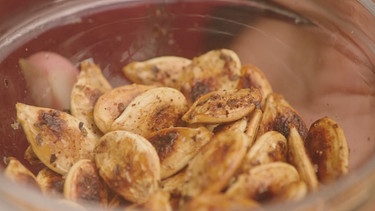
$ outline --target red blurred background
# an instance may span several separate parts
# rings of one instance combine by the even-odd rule
[[[50,0],[0,0],[0,34],[2,33],[12,24],[14,20],[20,17],[24,14],[32,11],[36,9],[42,5],[44,3],[49,2],[53,2]]]

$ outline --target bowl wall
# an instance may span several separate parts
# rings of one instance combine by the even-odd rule
[[[346,17],[353,22],[343,21],[341,8],[337,8],[334,12],[328,12],[336,5],[318,1],[314,3],[307,1],[291,4],[286,1],[243,1],[239,0],[203,1],[155,1],[58,1],[50,7],[41,9],[40,13],[34,13],[6,32],[0,39],[0,99],[0,149],[0,155],[4,161],[0,165],[5,166],[5,157],[14,156],[23,161],[27,167],[37,172],[40,167],[28,164],[23,158],[27,143],[22,129],[17,126],[15,111],[15,102],[34,104],[28,93],[19,65],[18,60],[40,51],[54,51],[68,58],[74,63],[91,58],[102,68],[104,74],[114,87],[129,83],[122,75],[121,68],[131,61],[147,59],[158,56],[173,55],[192,58],[211,49],[222,48],[230,48],[238,53],[243,64],[251,63],[263,70],[270,81],[275,91],[282,94],[300,113],[308,125],[319,118],[329,116],[338,122],[344,129],[350,148],[350,168],[352,173],[329,188],[322,188],[322,192],[292,206],[315,206],[318,201],[323,206],[337,206],[334,200],[328,203],[327,199],[342,196],[333,194],[333,190],[342,192],[345,198],[350,191],[359,192],[352,189],[357,182],[364,179],[366,183],[360,183],[369,188],[373,186],[370,179],[375,171],[375,162],[373,156],[375,144],[374,126],[375,122],[374,74],[375,68],[375,33],[369,29],[364,29],[362,20],[369,21],[374,20],[374,16],[360,4],[346,6],[351,9],[359,9],[366,14],[356,19],[355,15]]]

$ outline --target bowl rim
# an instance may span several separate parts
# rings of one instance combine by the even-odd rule
[[[11,52],[34,37],[57,26],[71,24],[79,22],[81,16],[93,14],[104,9],[109,10],[125,3],[134,6],[138,4],[144,3],[144,1],[136,0],[81,0],[79,1],[58,1],[51,7],[45,8],[38,13],[34,13],[30,18],[26,19],[4,33],[0,37],[0,61],[4,60]],[[373,181],[375,177],[375,154],[369,160],[346,176],[327,186],[320,187],[318,191],[309,194],[301,200],[296,202],[286,202],[282,203],[265,205],[264,208],[271,210],[290,209],[296,210],[310,208],[316,208],[316,204],[324,209],[338,207],[347,209],[353,205],[357,206],[368,200],[375,198],[368,194],[370,190],[375,190],[375,183]],[[38,192],[19,184],[11,183],[2,175],[0,175],[0,194],[13,201],[13,198],[16,205],[22,199],[22,203],[27,206],[35,206],[37,202],[44,202],[36,205],[41,205],[46,209],[62,210],[73,209],[69,206],[55,203],[53,200],[49,201],[45,198],[51,198],[42,195]],[[372,7],[371,1],[363,0],[358,1],[367,7],[375,15],[375,7]],[[13,204],[6,200],[0,198],[0,205],[9,206],[12,210],[16,210]],[[156,4],[162,2],[166,2],[162,0],[148,1],[148,3]],[[235,0],[238,2],[248,2],[245,0]],[[227,1],[229,2],[232,0],[218,0],[223,2]],[[200,0],[191,0],[185,2],[192,2]],[[28,38],[23,37],[24,34],[28,34]],[[333,205],[323,205],[328,202]],[[168,3],[173,1],[167,1]]]

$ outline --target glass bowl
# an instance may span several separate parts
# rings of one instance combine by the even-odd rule
[[[0,165],[5,168],[7,156],[16,157],[36,173],[39,167],[28,164],[23,157],[27,144],[23,131],[14,127],[16,122],[15,109],[15,102],[34,103],[29,95],[19,66],[17,61],[39,51],[51,51],[59,53],[75,63],[91,58],[103,69],[103,73],[115,87],[127,83],[120,70],[126,64],[135,60],[143,60],[158,56],[171,55],[192,58],[211,49],[228,48],[238,53],[242,62],[256,65],[265,72],[276,92],[281,93],[302,116],[308,126],[315,120],[324,116],[328,116],[336,120],[345,132],[350,148],[350,174],[327,186],[323,186],[316,192],[310,194],[301,201],[265,206],[268,210],[336,210],[371,209],[375,187],[375,159],[374,155],[375,139],[375,100],[374,95],[375,85],[375,27],[375,3],[370,0],[349,1],[321,0],[303,0],[299,1],[279,0],[268,1],[246,0],[172,0],[168,1],[156,0],[82,0],[78,1],[50,1],[35,9],[10,19],[0,38],[0,137],[0,155],[3,160]],[[69,205],[41,194],[25,186],[12,183],[0,175],[0,207],[10,210],[66,210]]]

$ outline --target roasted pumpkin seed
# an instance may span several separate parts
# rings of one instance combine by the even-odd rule
[[[127,200],[136,203],[141,203],[146,202],[153,193],[159,189],[158,185],[160,181],[160,163],[158,155],[155,149],[150,142],[143,137],[134,133],[126,131],[112,131],[104,135],[95,149],[95,158],[96,164],[99,170],[99,174],[110,188],[111,188]]]
[[[302,138],[295,127],[291,127],[290,134],[288,140],[288,161],[295,166],[301,178],[301,180],[305,182],[309,190],[315,190],[318,186],[318,180],[312,163],[308,155],[303,142]]]
[[[220,49],[216,50],[212,50],[193,59],[190,65],[185,68],[187,72],[191,72],[192,74],[188,81],[187,85],[183,87],[183,92],[187,98],[189,105],[199,98],[201,96],[213,91],[222,90],[230,90],[237,89],[239,82],[241,74],[241,62],[237,54],[231,50],[227,49]]]
[[[265,101],[268,95],[273,92],[272,86],[262,71],[257,67],[253,65],[243,65],[241,69],[240,88],[255,88],[259,89],[260,92],[262,97],[261,106],[264,107],[265,103]]]
[[[317,173],[319,181],[325,184],[332,182],[343,176],[347,174],[349,170],[349,150],[345,135],[341,127],[333,120],[327,117],[319,119],[312,124],[309,130],[308,135],[306,139],[306,145],[311,158],[313,163],[317,168]]]
[[[186,99],[183,94],[174,88],[161,87],[150,89],[142,93],[133,99],[118,118],[114,121],[111,127],[111,131],[118,130],[125,130],[133,132],[143,136],[147,136],[151,133],[158,130],[178,125],[181,117],[188,109]]]
[[[60,174],[65,175],[73,164],[81,159],[93,159],[93,150],[97,143],[97,138],[95,134],[85,126],[83,122],[67,113],[53,109],[37,107],[20,103],[16,103],[17,119],[19,121],[34,152],[41,161],[45,165],[54,171]]]
[[[123,72],[126,77],[134,83],[149,85],[164,86],[179,89],[183,86],[187,77],[186,74],[191,73],[187,71],[186,72],[185,67],[191,63],[191,60],[182,57],[170,56],[163,56],[154,58],[144,61],[138,61],[132,62],[128,64],[123,68]]]
[[[248,142],[249,140],[248,147],[251,147],[253,144],[256,138],[263,113],[261,109],[257,108],[256,108],[249,114],[248,118],[247,127],[245,131],[246,135],[249,137]]]
[[[27,185],[31,187],[36,187],[39,191],[40,187],[35,176],[32,172],[23,165],[20,161],[13,157],[8,157],[7,160],[7,165],[3,172],[4,176],[8,178],[14,182]]]
[[[204,146],[192,160],[187,168],[186,178],[182,191],[184,196],[193,197],[199,194],[209,194],[218,193],[226,187],[232,177],[236,172],[238,170],[246,152],[247,137],[244,133],[231,131],[226,131],[221,133],[216,134],[210,142]]]
[[[81,70],[78,76],[77,82],[74,85],[72,89],[70,105],[70,111],[72,115],[79,119],[85,124],[87,128],[93,131],[99,138],[102,134],[100,130],[97,127],[94,120],[94,107],[98,98],[105,92],[112,89],[112,87],[107,80],[102,74],[101,69],[95,64],[91,61],[85,61],[81,62]]]
[[[281,161],[285,162],[287,159],[287,141],[285,137],[281,133],[274,131],[269,131],[258,137],[256,141],[247,153],[242,165],[242,171],[245,172],[249,171],[252,167],[272,162]]]
[[[61,175],[53,171],[46,167],[42,169],[41,169],[36,176],[36,179],[42,191],[45,195],[51,195],[61,197],[63,194],[63,185],[64,187],[65,178]]]
[[[256,89],[242,89],[238,90],[230,90],[214,91],[200,97],[194,103],[186,113],[182,116],[182,120],[183,120],[191,124],[196,123],[208,123],[212,124],[217,123],[225,123],[237,120],[242,118],[248,115],[251,111],[255,109],[259,103],[261,99],[260,92]]]
[[[127,85],[118,87],[106,92],[100,96],[95,104],[94,111],[94,119],[95,123],[100,130],[104,133],[111,131],[112,124],[122,113],[125,109],[135,97],[147,90],[155,87],[150,86],[135,84]]]
[[[305,123],[302,118],[292,106],[287,102],[283,96],[277,93],[273,92],[268,95],[266,101],[261,123],[259,128],[258,135],[259,136],[268,131],[272,130],[277,131],[284,135],[287,139],[289,137],[290,127],[292,126],[296,127],[298,131],[303,139],[306,137],[308,129]]]
[[[106,205],[108,201],[108,195],[107,188],[102,180],[99,175],[94,161],[83,159],[74,164],[67,174],[65,179],[63,192],[66,199],[73,201],[82,202],[82,201],[89,202],[94,202]]]
[[[178,127],[174,127],[170,128],[166,128],[155,132],[149,135],[147,139],[155,148],[158,154],[161,164],[161,179],[171,176],[186,166],[189,161],[193,158],[202,147],[210,141],[212,135],[213,134],[203,127],[196,128]]]
[[[256,166],[250,169],[248,173],[240,175],[234,183],[230,186],[226,192],[230,196],[234,197],[236,196],[240,196],[253,199],[260,202],[271,200],[279,196],[283,192],[284,188],[295,182],[301,181],[298,173],[294,166],[284,162],[273,162],[265,164]]]

